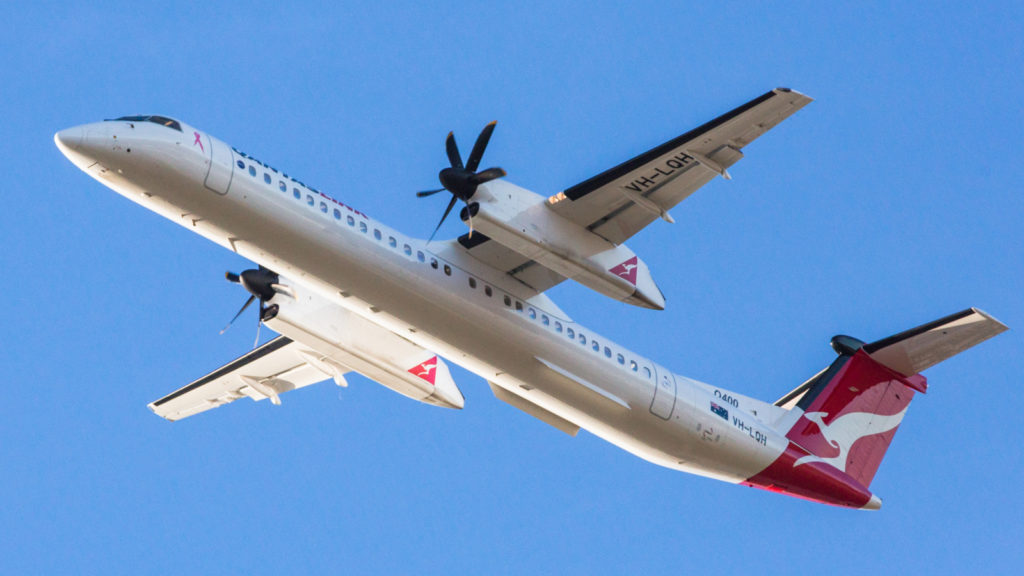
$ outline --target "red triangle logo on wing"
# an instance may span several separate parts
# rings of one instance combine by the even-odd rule
[[[638,258],[635,256],[610,269],[609,272],[625,279],[635,286],[636,286],[638,263]]]
[[[438,358],[435,356],[430,359],[408,370],[408,372],[423,379],[433,385],[435,385],[435,378]]]

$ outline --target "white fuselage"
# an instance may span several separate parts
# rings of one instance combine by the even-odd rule
[[[455,242],[426,242],[408,237],[184,124],[181,132],[151,123],[117,121],[86,125],[60,132],[56,139],[63,152],[83,170],[122,195],[286,277],[294,287],[312,291],[418,345],[435,352],[500,387],[643,458],[660,465],[733,482],[740,482],[763,470],[783,452],[788,442],[777,432],[779,420],[791,418],[791,413],[766,403],[684,378],[570,320],[546,297],[462,251]],[[511,186],[498,180],[490,187]],[[712,411],[712,403],[728,413]]]

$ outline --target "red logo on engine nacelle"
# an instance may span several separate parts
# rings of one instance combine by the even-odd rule
[[[408,372],[428,382],[432,385],[435,385],[436,370],[438,358],[435,356],[430,359],[408,370]]]
[[[638,258],[635,256],[610,269],[609,272],[618,276],[628,281],[635,286],[637,281]]]

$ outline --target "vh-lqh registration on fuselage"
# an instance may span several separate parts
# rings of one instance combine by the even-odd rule
[[[453,241],[414,239],[192,126],[164,116],[132,116],[65,129],[54,136],[60,151],[84,172],[125,197],[259,264],[257,268],[227,276],[247,289],[263,323],[280,335],[224,366],[149,405],[154,413],[175,421],[245,397],[279,404],[283,393],[329,379],[345,387],[347,373],[356,372],[410,398],[440,407],[462,408],[465,401],[445,362],[451,361],[484,378],[497,398],[572,436],[582,428],[646,460],[674,469],[845,507],[878,509],[882,501],[868,488],[914,394],[927,390],[921,371],[1005,330],[1006,326],[974,307],[870,344],[844,335],[831,339],[837,358],[826,368],[772,403],[683,377],[571,319],[544,292],[567,278],[618,301],[660,310],[666,303],[646,264],[625,242],[656,219],[671,222],[670,209],[741,159],[746,146],[812,100],[797,92],[779,87],[691,131],[561,192],[546,197],[506,182],[502,168],[479,168],[495,123],[486,126],[465,161],[451,133],[445,144],[450,165],[440,172],[441,188],[419,193],[447,198],[446,218],[457,206],[470,231]]]

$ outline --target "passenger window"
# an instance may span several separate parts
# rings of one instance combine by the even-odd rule
[[[388,241],[388,245],[393,248],[397,247],[397,243],[396,239],[392,236],[390,236]]]
[[[546,326],[549,325],[550,322],[548,317],[547,316],[542,314],[541,317],[542,324]]]
[[[592,350],[596,352],[600,352],[600,344],[595,340],[593,341],[592,342]]]
[[[635,360],[630,360],[629,364],[630,368],[633,372],[637,372],[638,370],[638,365]]]
[[[491,297],[492,295],[492,289],[489,285],[485,285],[484,290],[486,296]]]
[[[349,226],[354,226],[354,219],[350,214],[348,217],[347,215],[346,221]]]
[[[299,189],[297,188],[293,188],[293,195],[295,199],[301,199],[301,193]]]
[[[557,333],[561,333],[562,331],[562,326],[560,322],[559,321],[555,321],[554,325]]]
[[[264,173],[264,179],[265,183],[270,184],[271,182],[271,178],[269,174],[268,173]]]
[[[566,329],[566,334],[569,339],[574,339],[575,336],[574,331],[571,327]]]
[[[306,201],[307,205],[312,207],[315,203],[314,199],[311,195],[307,195],[307,197]]]
[[[586,345],[586,338],[584,334],[583,333],[579,333],[578,338],[579,343],[583,345]]]
[[[320,210],[321,212],[326,214],[328,211],[328,207],[326,203],[322,201],[320,203]]]
[[[279,190],[282,192],[287,192],[287,186],[283,181],[279,181]]]
[[[646,365],[643,369],[644,376],[649,379],[650,379],[652,375],[651,371]]]
[[[425,256],[423,252],[421,251],[417,251],[417,259],[420,263],[425,262]]]
[[[537,315],[536,311],[535,311],[532,307],[528,309],[528,316],[532,319],[536,319]]]
[[[445,275],[450,276],[451,274],[451,268],[449,265],[445,264],[444,267],[444,271]]]
[[[503,299],[505,305],[507,306],[511,306],[511,298],[507,295],[505,295]]]
[[[410,245],[406,244],[403,247],[403,252],[408,256],[412,255],[412,250]]]
[[[625,364],[625,360],[623,355],[622,354],[618,354],[617,357],[617,361],[620,365],[624,365]]]
[[[382,239],[382,234],[379,229],[374,229],[374,233],[373,234],[374,238],[378,241]]]
[[[611,358],[612,357],[612,353],[609,347],[606,346],[604,349],[604,354],[607,358]]]
[[[432,258],[431,259],[430,264],[433,269],[438,269],[438,262],[436,259]]]
[[[238,167],[238,168],[243,170],[245,169],[245,165],[243,161],[239,160],[236,163]]]
[[[368,229],[367,225],[364,221],[359,223],[359,228],[360,232],[365,233],[367,233]]]
[[[474,289],[477,287],[477,283],[475,279],[476,278],[470,277],[468,279],[468,283],[470,287]]]
[[[340,209],[336,208],[333,211],[334,218],[338,220],[342,219],[341,218],[341,213]]]
[[[254,166],[250,165],[248,169],[250,175],[254,177],[256,176],[256,170]]]
[[[518,301],[515,302],[515,307],[516,311],[521,312],[523,311],[523,306],[522,302]]]

